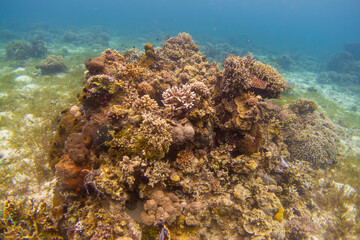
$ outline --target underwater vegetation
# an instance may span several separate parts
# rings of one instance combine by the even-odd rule
[[[278,98],[288,89],[284,78],[275,68],[255,60],[251,54],[240,56],[230,55],[223,61],[223,71],[215,62],[209,63],[189,34],[181,33],[177,36],[166,40],[163,47],[155,48],[149,43],[145,44],[143,55],[132,49],[121,54],[115,50],[105,50],[100,56],[85,60],[84,85],[76,104],[62,112],[58,128],[50,146],[49,162],[57,180],[50,210],[42,208],[43,216],[51,215],[51,221],[43,224],[37,234],[47,234],[47,228],[55,236],[59,235],[65,239],[305,239],[313,238],[326,239],[357,237],[359,229],[357,221],[359,202],[356,189],[323,176],[325,171],[331,173],[330,168],[341,161],[340,155],[341,143],[338,139],[342,132],[325,116],[318,112],[316,102],[301,98],[281,108],[270,100]],[[6,221],[10,207],[6,199],[2,208],[2,221]],[[5,222],[1,233],[15,226]],[[28,215],[18,215],[16,219],[30,221]]]

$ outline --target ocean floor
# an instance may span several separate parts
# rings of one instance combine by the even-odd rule
[[[37,67],[42,59],[32,58],[25,60],[6,60],[4,43],[0,49],[0,195],[3,201],[6,197],[19,196],[45,200],[50,203],[55,185],[54,175],[50,169],[48,161],[48,153],[51,141],[57,129],[62,111],[69,108],[77,103],[77,96],[81,93],[84,83],[84,73],[86,69],[83,63],[86,59],[98,56],[107,48],[100,45],[96,48],[61,42],[52,42],[47,45],[48,50],[47,55],[51,54],[60,55],[59,49],[66,49],[66,53],[62,54],[67,67],[66,72],[49,75],[43,75]],[[333,121],[343,132],[340,140],[343,146],[340,152],[340,162],[329,168],[335,181],[339,184],[346,184],[356,191],[358,199],[360,190],[360,110],[358,106],[360,102],[360,87],[350,89],[333,84],[322,84],[317,82],[318,72],[309,71],[300,67],[294,70],[279,70],[288,85],[288,90],[278,99],[271,101],[279,106],[284,107],[299,98],[306,98],[314,101],[318,106],[318,110]],[[155,47],[160,46],[167,38],[166,34],[145,34],[141,36],[112,36],[109,41],[108,47],[122,52],[134,47],[143,53],[143,45],[149,42],[155,43]],[[254,57],[275,67],[274,62],[277,56],[256,52]],[[211,45],[214,51],[216,44],[207,42],[208,38],[197,43],[201,49],[207,49]],[[228,52],[243,53],[247,51],[242,48],[228,45]],[[226,48],[221,44],[220,55],[216,51],[211,59],[221,59],[221,50]],[[314,62],[313,65],[322,65]]]

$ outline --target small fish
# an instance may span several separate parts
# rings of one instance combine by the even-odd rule
[[[267,59],[265,57],[265,62],[267,62]]]
[[[290,87],[293,88],[295,86],[291,85]]]
[[[275,62],[274,65],[277,65],[277,62]]]

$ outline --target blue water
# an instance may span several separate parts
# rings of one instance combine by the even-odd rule
[[[50,0],[0,0],[0,28],[22,31],[26,25],[34,23],[48,23],[53,30],[59,27],[94,25],[106,26],[111,35],[145,33],[156,31],[170,32],[174,35],[179,32],[189,32],[192,36],[201,35],[224,39],[236,36],[247,36],[249,40],[273,50],[281,49],[298,51],[308,54],[330,54],[341,50],[344,42],[360,41],[360,0],[303,0],[299,1],[291,0],[150,0],[135,1],[125,0],[75,0],[71,1],[65,0],[60,1]]]

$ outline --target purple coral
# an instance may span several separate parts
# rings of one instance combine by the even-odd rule
[[[181,87],[179,87],[175,86],[166,90],[162,95],[162,96],[164,100],[162,101],[165,106],[175,110],[186,110],[192,108],[194,105],[195,97],[196,97],[195,93],[191,91],[191,86],[188,84],[186,84]]]

